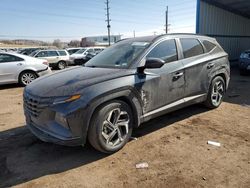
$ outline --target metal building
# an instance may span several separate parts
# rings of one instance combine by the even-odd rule
[[[238,59],[241,52],[247,49],[250,49],[250,0],[197,0],[196,29],[196,33],[210,36],[215,37],[229,55],[229,59],[233,61]]]
[[[105,36],[93,36],[82,38],[81,42],[81,46],[83,47],[90,46],[108,46],[109,44],[108,40],[108,36],[104,35]],[[121,40],[121,35],[112,35],[111,34],[110,39],[111,44],[112,44],[120,40]]]

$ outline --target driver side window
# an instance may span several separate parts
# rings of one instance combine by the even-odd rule
[[[38,57],[47,57],[47,52],[46,51],[42,51],[40,52],[35,56]]]
[[[169,40],[166,40],[158,44],[151,50],[147,56],[147,58],[159,58],[165,61],[165,63],[173,62],[174,61],[178,60],[176,45],[175,40],[173,39]]]

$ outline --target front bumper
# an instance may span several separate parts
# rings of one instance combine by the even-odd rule
[[[32,123],[27,124],[27,125],[29,129],[36,137],[45,142],[55,143],[56,144],[68,146],[77,146],[81,145],[81,139],[79,138],[75,138],[63,139],[62,137],[60,138],[54,135],[52,137],[52,134],[47,131],[42,129],[42,128],[37,126]]]
[[[43,98],[31,95],[24,90],[24,112],[26,120],[26,124],[33,134],[41,140],[47,142],[55,143],[57,144],[69,146],[84,145],[86,140],[87,134],[87,125],[86,121],[82,121],[87,119],[85,115],[84,110],[79,110],[78,107],[73,109],[72,107],[78,106],[77,101],[69,103],[54,105],[50,105],[54,99],[52,98]],[[56,118],[58,114],[62,114],[59,116],[65,118],[65,124],[64,124]]]
[[[49,74],[53,73],[52,72],[50,68],[51,67],[46,68],[48,69],[37,71],[37,73],[39,76],[39,77]]]

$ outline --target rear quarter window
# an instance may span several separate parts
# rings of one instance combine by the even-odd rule
[[[184,58],[187,58],[199,55],[204,53],[203,47],[202,46],[200,42],[196,39],[180,39],[181,44],[182,46]]]
[[[207,52],[209,52],[213,50],[216,46],[215,44],[207,40],[202,40],[202,42],[204,46],[205,47]]]
[[[57,52],[60,54],[58,55],[62,56],[66,56],[68,54],[64,51],[62,50]]]

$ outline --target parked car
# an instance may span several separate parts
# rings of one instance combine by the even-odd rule
[[[71,55],[80,50],[84,48],[80,47],[77,47],[79,48],[67,48],[66,50],[68,51],[69,55]]]
[[[21,50],[20,49],[19,53],[25,55],[29,55],[33,52],[39,50],[41,50],[41,48],[25,48]]]
[[[241,75],[245,75],[249,73],[250,73],[250,50],[248,50],[244,51],[243,53],[241,53],[239,61],[239,67],[240,73]]]
[[[84,145],[87,139],[93,147],[102,152],[110,153],[118,151],[129,141],[133,128],[137,128],[142,123],[171,111],[196,103],[203,103],[210,108],[216,108],[220,106],[228,86],[230,74],[228,55],[217,42],[214,38],[203,36],[187,34],[174,34],[168,35],[135,38],[123,40],[111,46],[82,66],[76,67],[45,77],[34,82],[24,89],[24,108],[27,124],[32,133],[43,141],[66,145]]]
[[[86,56],[81,59],[75,59],[74,62],[75,65],[83,65],[91,59],[105,49],[102,49],[102,50],[94,52],[90,53],[92,52],[88,52]]]
[[[23,55],[19,54],[15,54],[3,52],[0,52],[0,85],[14,83],[19,83],[24,86],[25,86],[31,83],[32,81],[41,76],[51,73],[51,71],[46,60],[42,60]]]
[[[48,61],[49,62],[49,66],[53,68],[57,68],[61,70],[62,69],[66,68],[69,62],[69,55],[67,51],[65,50],[39,50],[34,52],[30,55],[33,57],[39,58],[40,59],[44,59]]]
[[[104,47],[86,47],[88,48],[84,48],[80,50],[79,50],[73,54],[71,55],[70,56],[70,64],[73,65],[79,65],[84,64],[82,63],[87,61],[85,59],[88,54],[97,54],[104,50],[106,48]]]

